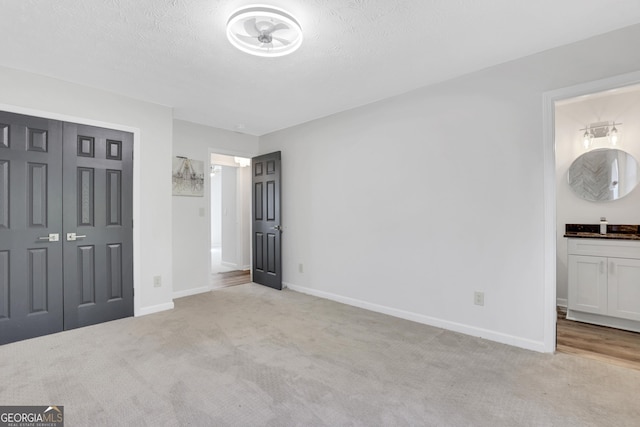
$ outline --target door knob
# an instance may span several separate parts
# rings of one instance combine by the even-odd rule
[[[279,231],[282,231],[282,227],[279,225],[277,225],[273,227],[271,228]]]
[[[67,233],[67,241],[75,241],[78,239],[88,237],[85,235],[78,235],[75,233]]]
[[[47,236],[37,238],[40,240],[46,240],[50,242],[54,242],[59,241],[59,234],[57,233],[51,233]]]

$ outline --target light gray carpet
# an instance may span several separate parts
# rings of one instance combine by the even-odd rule
[[[131,318],[12,344],[0,346],[0,405],[65,405],[66,426],[112,425],[135,426],[191,425],[198,426],[348,426],[638,426],[640,419],[640,372],[567,355],[543,355],[382,315],[289,291],[278,292],[252,283],[176,300],[175,310],[137,318]]]

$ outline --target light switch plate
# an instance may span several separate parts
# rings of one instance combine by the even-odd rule
[[[484,306],[484,292],[481,292],[477,291],[475,292],[474,293],[474,304],[480,306]]]

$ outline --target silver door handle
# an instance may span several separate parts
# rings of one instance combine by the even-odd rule
[[[50,242],[54,242],[59,241],[59,234],[57,233],[51,233],[47,236],[37,238],[40,240],[46,240]]]
[[[282,231],[282,227],[279,225],[277,225],[273,227],[271,228],[279,231]]]
[[[67,241],[75,241],[78,239],[88,237],[85,235],[78,235],[75,233],[67,233]]]

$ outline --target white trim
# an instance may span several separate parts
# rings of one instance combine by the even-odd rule
[[[556,306],[563,307],[563,308],[567,308],[568,306],[568,300],[564,298],[557,298],[556,301]]]
[[[614,328],[640,333],[640,321],[633,320],[597,314],[578,311],[569,309],[566,318],[570,320]]]
[[[544,291],[544,335],[543,339],[545,352],[554,352],[556,343],[556,322],[557,318],[556,309],[557,300],[556,293],[556,184],[555,157],[555,126],[554,119],[556,102],[562,100],[609,90],[640,83],[640,71],[567,87],[543,93],[543,136],[542,140],[544,156]]]
[[[543,93],[543,145],[544,167],[544,191],[543,206],[544,218],[543,227],[544,231],[543,244],[544,279],[543,298],[543,335],[544,351],[550,353],[555,352],[556,340],[556,332],[557,310],[555,303],[557,297],[556,282],[556,193],[555,148],[555,100],[547,93]],[[553,308],[553,316],[551,316],[551,308]]]
[[[137,317],[151,314],[174,309],[174,305],[173,301],[170,302],[156,305],[147,307],[141,307],[136,315]]]
[[[211,291],[211,286],[205,286],[201,287],[173,292],[173,299],[177,299],[180,298],[194,295],[204,293]]]
[[[141,227],[135,224],[142,224],[141,208],[138,201],[141,200],[141,140],[139,128],[114,123],[106,122],[64,114],[57,113],[7,104],[0,103],[0,110],[15,113],[92,126],[100,127],[129,132],[133,133],[133,152],[134,156],[133,163],[133,219],[134,223],[133,232],[133,275],[134,301],[134,316],[138,316],[142,315],[141,298],[142,293],[141,286],[142,282],[141,259]]]
[[[544,343],[526,339],[485,329],[410,312],[347,297],[310,288],[283,282],[282,286],[294,291],[330,300],[376,312],[412,321],[423,324],[490,340],[500,343],[515,346],[534,351],[541,352],[545,351]]]
[[[251,265],[245,265],[232,263],[224,262],[221,261],[220,265],[223,267],[230,268],[236,271],[246,271],[251,269]]]
[[[221,261],[220,265],[224,267],[234,269],[232,270],[237,270],[239,269],[237,264],[233,263],[232,263]]]

